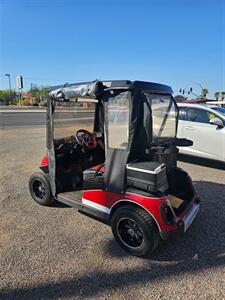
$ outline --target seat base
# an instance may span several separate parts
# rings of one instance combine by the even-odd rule
[[[99,189],[103,189],[104,185],[104,174],[100,173],[96,176],[96,172],[97,171],[88,169],[83,172],[83,190]]]

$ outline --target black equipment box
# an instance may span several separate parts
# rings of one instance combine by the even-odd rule
[[[152,193],[161,192],[165,192],[168,188],[168,184],[166,170],[166,165],[163,163],[147,161],[144,162],[136,161],[128,164],[127,165],[127,186],[142,190],[148,192]]]

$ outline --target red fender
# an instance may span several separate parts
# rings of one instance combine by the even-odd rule
[[[125,204],[129,202],[137,205],[141,207],[147,211],[151,215],[155,221],[160,231],[171,231],[176,229],[176,225],[166,225],[160,213],[162,204],[167,204],[167,197],[148,197],[128,192],[124,194],[119,194],[106,191],[98,190],[86,190],[88,191],[83,191],[82,196],[82,202],[90,206],[95,207],[111,215],[111,210],[118,204],[123,202]]]
[[[46,155],[42,158],[41,163],[41,167],[45,167],[48,166],[48,156]]]

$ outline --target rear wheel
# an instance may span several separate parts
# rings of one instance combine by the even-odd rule
[[[52,195],[49,181],[46,175],[42,173],[35,173],[31,175],[29,181],[29,190],[32,197],[38,204],[42,205],[47,206],[51,205],[54,201],[54,199]]]
[[[124,250],[133,255],[141,257],[144,257],[148,255],[153,252],[158,245],[160,238],[158,229],[154,221],[150,215],[143,209],[138,207],[130,206],[125,205],[119,208],[115,211],[112,217],[111,222],[112,231],[114,236],[116,240]]]

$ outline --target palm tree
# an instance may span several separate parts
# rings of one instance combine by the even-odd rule
[[[216,98],[217,102],[220,96],[220,92],[216,92],[215,91],[214,96]]]
[[[201,92],[201,96],[202,98],[206,98],[206,96],[208,93],[208,89],[204,88],[202,88]]]
[[[225,92],[221,92],[221,99],[224,100],[225,96]]]

